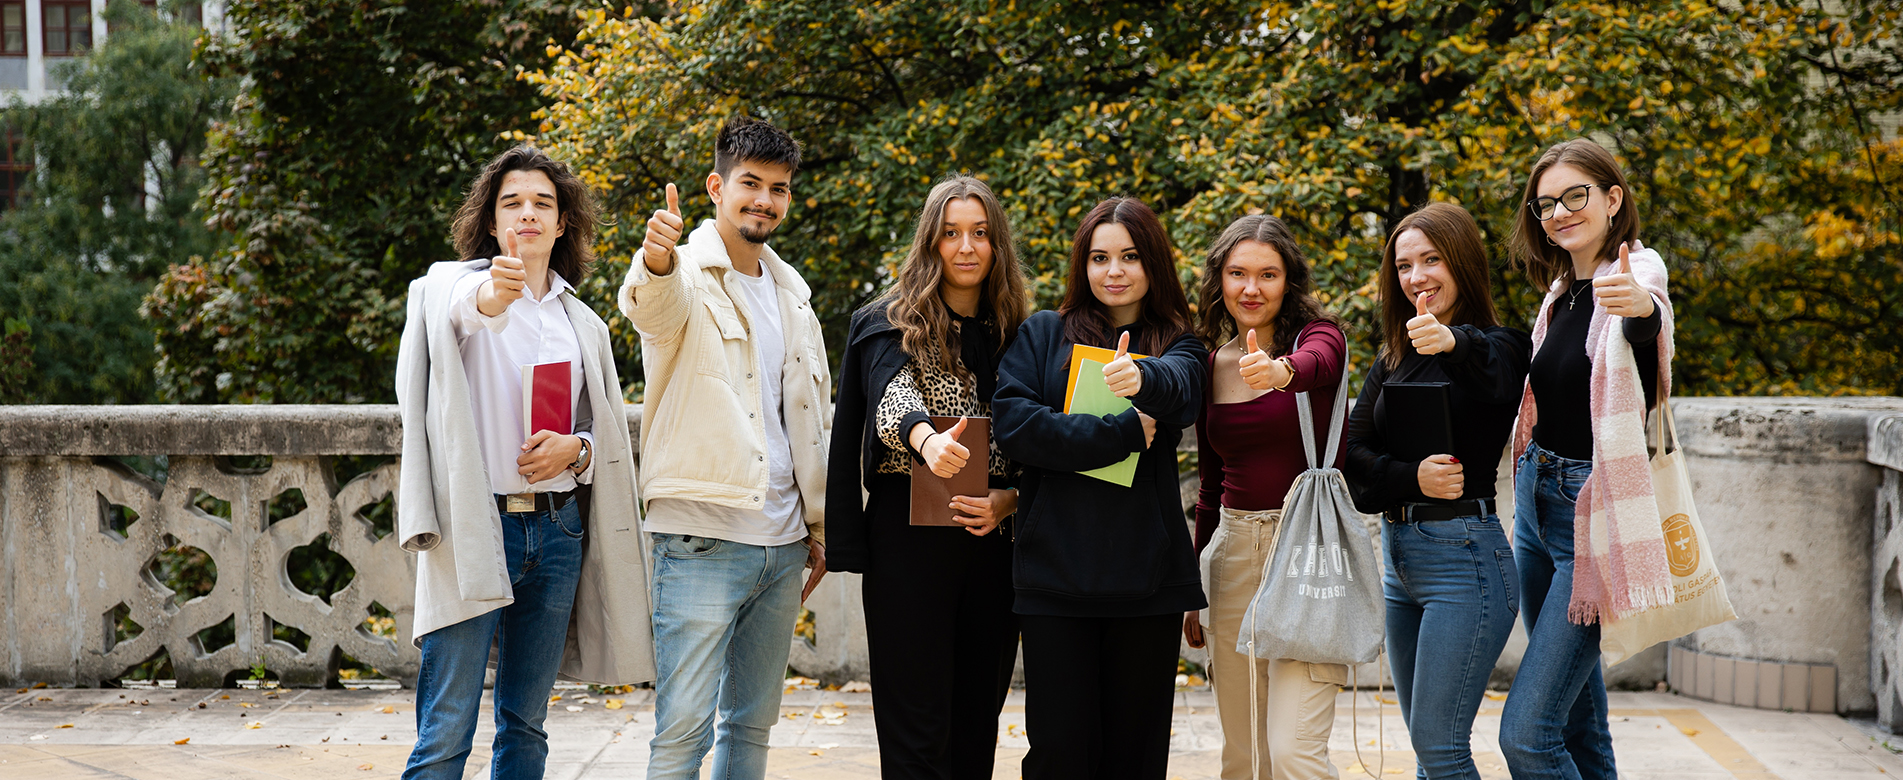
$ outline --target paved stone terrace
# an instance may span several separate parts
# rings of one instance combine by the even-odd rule
[[[398,776],[415,735],[414,692],[401,690],[306,690],[34,689],[0,695],[0,777],[9,780],[132,778],[163,780],[295,778],[382,778]],[[1612,726],[1622,777],[1628,780],[1855,780],[1903,775],[1903,757],[1891,752],[1881,735],[1841,717],[1737,708],[1655,693],[1614,693]],[[569,688],[550,704],[551,780],[643,778],[653,722],[650,690],[606,696]],[[773,733],[770,778],[876,778],[878,763],[869,694],[795,689],[786,693],[782,721]],[[1356,740],[1376,779],[1413,777],[1415,765],[1389,691],[1377,710],[1375,693],[1362,692],[1357,716],[1351,711],[1352,693],[1340,695],[1332,758],[1348,777],[1364,777],[1355,754]],[[1209,691],[1179,693],[1172,735],[1171,779],[1216,778],[1221,738]],[[1026,749],[1022,693],[1014,692],[1001,721],[996,778],[1019,778],[1018,765]],[[1477,760],[1485,778],[1508,778],[1496,746],[1503,694],[1489,693],[1476,728]],[[466,777],[487,779],[489,703]]]

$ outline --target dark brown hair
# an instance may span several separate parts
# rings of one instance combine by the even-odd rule
[[[495,157],[472,182],[452,224],[452,240],[459,257],[466,259],[490,258],[502,253],[499,238],[495,234],[495,208],[502,182],[508,173],[516,171],[540,171],[548,177],[556,190],[558,212],[563,230],[551,250],[549,268],[571,284],[578,285],[586,276],[594,260],[594,236],[600,220],[598,207],[586,185],[565,164],[528,145],[518,145]]]
[[[993,261],[982,293],[982,300],[991,311],[996,342],[1002,350],[1029,313],[1027,286],[1007,218],[992,190],[983,182],[967,175],[946,179],[933,188],[919,214],[912,245],[892,287],[883,294],[887,318],[900,332],[903,351],[921,361],[935,353],[942,368],[956,375],[961,370],[956,347],[950,347],[950,316],[939,292],[943,277],[943,260],[937,248],[947,208],[953,200],[977,199],[985,211]]]
[[[1515,267],[1527,273],[1534,285],[1545,291],[1555,279],[1567,284],[1574,281],[1572,258],[1568,251],[1546,241],[1546,235],[1531,207],[1527,205],[1538,197],[1538,184],[1544,174],[1555,165],[1565,164],[1580,170],[1598,187],[1609,192],[1612,187],[1619,187],[1622,197],[1622,204],[1617,214],[1611,216],[1600,260],[1616,258],[1619,245],[1639,238],[1641,223],[1633,201],[1633,194],[1623,170],[1611,153],[1594,141],[1581,137],[1559,143],[1547,149],[1533,166],[1524,189],[1523,202],[1518,206],[1510,243],[1512,260]]]
[[[1448,325],[1496,326],[1499,322],[1492,301],[1487,255],[1479,229],[1471,214],[1462,207],[1447,203],[1432,203],[1402,218],[1392,230],[1386,244],[1379,274],[1377,303],[1381,313],[1383,341],[1380,357],[1392,371],[1412,348],[1405,324],[1416,315],[1415,303],[1403,292],[1396,267],[1396,246],[1398,238],[1408,230],[1419,230],[1433,246],[1447,265],[1456,288],[1455,306],[1441,322]]]
[[[1066,294],[1058,310],[1065,323],[1065,338],[1074,343],[1107,348],[1114,346],[1109,310],[1093,293],[1088,276],[1089,252],[1095,229],[1110,222],[1121,225],[1129,232],[1149,285],[1138,320],[1145,325],[1143,337],[1131,346],[1131,351],[1157,356],[1182,335],[1192,331],[1188,303],[1176,272],[1169,238],[1154,211],[1135,198],[1110,198],[1099,203],[1085,215],[1074,236]]]
[[[1205,261],[1204,276],[1199,292],[1201,306],[1198,334],[1213,351],[1236,335],[1238,326],[1223,300],[1222,274],[1231,254],[1243,242],[1252,241],[1268,245],[1280,256],[1284,269],[1284,292],[1276,320],[1269,355],[1278,356],[1292,353],[1298,335],[1311,321],[1322,320],[1339,325],[1339,320],[1326,311],[1311,292],[1312,279],[1308,262],[1285,223],[1273,216],[1251,215],[1240,218],[1227,227],[1209,248]]]

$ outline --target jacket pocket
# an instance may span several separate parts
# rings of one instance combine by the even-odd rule
[[[731,303],[712,294],[703,294],[702,301],[712,327],[698,330],[702,336],[699,340],[697,369],[700,374],[718,378],[732,386],[735,378],[730,375],[744,363],[746,330],[741,324],[737,313]]]
[[[1079,598],[1136,598],[1153,594],[1167,575],[1170,542],[1150,485],[1140,482],[1136,488],[1122,488],[1085,475],[1045,473],[1032,505],[1020,528],[1014,566],[1017,587]]]

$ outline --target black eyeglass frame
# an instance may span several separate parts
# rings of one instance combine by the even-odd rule
[[[1557,214],[1557,206],[1563,206],[1572,192],[1582,189],[1586,190],[1586,198],[1579,203],[1579,208],[1567,207],[1570,213],[1576,213],[1590,203],[1590,193],[1593,188],[1606,189],[1599,185],[1588,183],[1571,186],[1563,191],[1558,198],[1540,197],[1525,204],[1539,222],[1551,221]],[[1545,215],[1541,216],[1544,209]]]

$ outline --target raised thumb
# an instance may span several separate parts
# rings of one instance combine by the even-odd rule
[[[1258,342],[1258,338],[1255,330],[1252,328],[1248,330],[1246,337],[1246,345],[1248,353],[1254,353],[1261,352]]]
[[[1632,269],[1630,261],[1630,248],[1629,244],[1625,242],[1621,242],[1619,249],[1619,273],[1628,275],[1632,273]]]
[[[1415,295],[1415,306],[1417,316],[1429,314],[1426,302],[1428,295],[1425,291]]]
[[[518,234],[514,228],[508,228],[505,233],[505,247],[506,255],[510,257],[519,257],[518,242]]]
[[[954,441],[958,440],[966,429],[969,418],[965,417],[960,417],[956,423],[950,428],[946,432]]]
[[[1120,358],[1127,357],[1128,353],[1128,346],[1130,339],[1130,333],[1126,331],[1120,335],[1116,351],[1115,358]]]
[[[666,184],[666,192],[667,210],[677,217],[681,216],[678,191],[677,187],[672,183]]]

